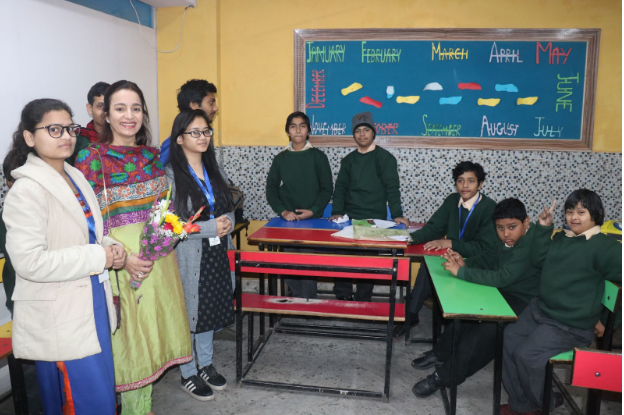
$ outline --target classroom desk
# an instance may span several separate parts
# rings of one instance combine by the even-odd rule
[[[234,226],[234,228],[231,233],[232,238],[236,237],[236,249],[239,250],[241,249],[241,239],[240,235],[243,229],[244,230],[248,230],[250,223],[249,221],[245,221],[243,222],[237,222]]]
[[[453,340],[451,374],[450,406],[446,394],[446,388],[441,388],[446,414],[455,415],[456,409],[457,386],[456,381],[458,361],[457,349],[459,342],[459,330],[461,320],[475,320],[492,322],[497,325],[494,373],[494,384],[493,415],[499,415],[500,405],[502,368],[503,327],[505,323],[517,321],[517,317],[496,288],[467,282],[454,277],[451,273],[443,269],[441,265],[444,259],[440,257],[427,256],[423,259],[431,276],[432,286],[441,308],[443,318],[452,319]]]
[[[351,221],[338,224],[325,218],[310,219],[295,221],[287,221],[280,217],[275,217],[261,228],[248,237],[248,244],[258,244],[260,250],[277,251],[281,250],[285,247],[294,247],[304,249],[335,249],[364,252],[368,255],[373,254],[366,251],[375,251],[380,254],[395,256],[402,256],[408,246],[407,242],[393,241],[370,241],[349,239],[331,236],[334,233],[346,227],[351,225]],[[308,329],[309,325],[305,327],[285,324],[276,327],[277,315],[269,315],[269,327],[274,328],[282,333],[292,329]],[[275,276],[269,276],[269,295],[277,295],[277,281]],[[372,339],[383,339],[375,334],[354,334],[349,338]],[[264,295],[264,277],[260,276],[259,293]],[[264,320],[261,317],[259,331],[262,336],[264,333]],[[285,292],[284,280],[281,279],[281,294]],[[399,224],[396,229],[405,229],[405,225]],[[318,328],[327,329],[327,326],[318,326]],[[406,291],[409,297],[409,283]]]

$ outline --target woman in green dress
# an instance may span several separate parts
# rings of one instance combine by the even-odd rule
[[[154,262],[139,259],[139,239],[155,198],[165,197],[168,189],[167,179],[161,164],[159,150],[149,146],[148,114],[143,94],[136,84],[128,81],[118,81],[107,89],[104,100],[107,123],[98,143],[78,153],[76,164],[93,187],[99,201],[105,223],[104,233],[124,244],[129,256],[124,268],[111,276],[114,294],[119,297],[121,308],[119,329],[112,336],[116,391],[121,393],[123,415],[152,415],[152,384],[168,367],[191,361],[191,345],[183,293],[175,253]],[[136,291],[129,286],[131,279],[142,283]]]

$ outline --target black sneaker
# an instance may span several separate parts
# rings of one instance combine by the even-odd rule
[[[185,379],[181,376],[181,388],[194,398],[201,401],[209,401],[214,399],[214,394],[211,388],[206,384],[199,379],[197,375],[194,375],[189,378]]]
[[[225,389],[227,385],[226,379],[220,374],[218,372],[215,367],[211,364],[210,366],[201,368],[198,373],[199,377],[205,382],[212,387],[212,389],[220,391]]]
[[[352,295],[347,297],[345,296],[337,296],[336,299],[340,301],[354,301],[354,299]]]

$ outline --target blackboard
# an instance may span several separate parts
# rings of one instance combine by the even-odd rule
[[[352,143],[351,117],[358,112],[369,111],[374,115],[379,142],[389,146],[428,147],[590,150],[591,143],[599,36],[599,29],[568,30],[472,29],[425,30],[421,29],[372,29],[346,30],[299,30],[295,32],[295,109],[305,111],[312,123],[312,142],[323,145],[348,145]]]

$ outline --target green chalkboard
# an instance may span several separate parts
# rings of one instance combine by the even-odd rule
[[[295,34],[295,109],[305,111],[312,123],[311,136],[316,145],[352,145],[351,118],[356,113],[369,110],[374,116],[379,143],[383,145],[413,147],[494,148],[522,149],[591,150],[597,61],[600,30],[456,29],[441,30],[415,29],[297,30]]]

